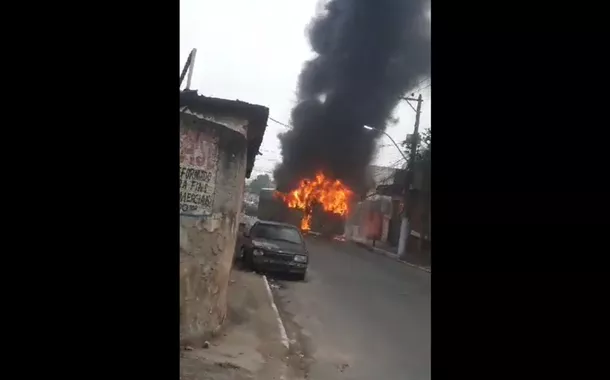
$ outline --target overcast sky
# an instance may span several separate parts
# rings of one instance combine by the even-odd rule
[[[270,117],[285,124],[289,124],[291,110],[294,105],[297,81],[303,62],[313,56],[306,37],[305,29],[316,11],[319,0],[180,0],[180,69],[183,66],[191,49],[196,48],[197,54],[191,88],[199,91],[202,95],[233,99],[266,106],[270,109]],[[279,141],[276,134],[287,129],[270,120],[260,150],[263,154],[257,157],[251,179],[262,172],[270,174],[274,167],[281,159]],[[413,131],[415,113],[408,104],[402,101],[393,114],[401,119],[398,124],[389,126],[386,131],[398,144],[405,139],[406,134]],[[379,151],[373,164],[396,167],[401,165],[402,157],[387,137],[383,136],[378,141]],[[419,84],[424,101],[419,129],[429,128],[431,121],[430,79]]]

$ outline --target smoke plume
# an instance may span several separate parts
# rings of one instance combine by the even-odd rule
[[[366,168],[371,160],[379,133],[365,130],[364,125],[383,130],[400,98],[417,85],[430,72],[430,21],[426,14],[430,8],[430,0],[331,0],[326,3],[325,11],[315,17],[308,29],[310,44],[317,56],[304,64],[298,83],[298,101],[291,114],[292,129],[279,136],[282,149],[282,161],[273,174],[280,190],[292,189],[300,178],[312,176],[321,169],[328,175],[341,180],[357,191],[364,190]]]

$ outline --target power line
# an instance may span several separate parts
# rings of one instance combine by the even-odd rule
[[[268,119],[280,125],[286,127],[284,128],[288,128],[291,129],[292,127],[275,119],[271,117],[268,117]]]
[[[414,86],[415,90],[411,91],[414,92],[416,92],[422,90],[418,87],[421,86],[426,80],[430,80],[431,78],[429,77],[427,77],[423,79]],[[427,85],[430,86],[430,84]]]
[[[402,169],[403,163],[404,162],[406,162],[406,160],[402,157],[397,160],[389,165],[388,167],[394,169]],[[397,167],[397,164],[401,164],[399,165]]]
[[[401,170],[402,168],[402,164],[401,167],[395,167],[393,166],[400,162],[405,160],[402,157],[401,158],[388,166],[392,169],[394,169],[390,175],[385,178],[381,180],[376,182],[376,185],[386,185],[388,180],[391,178],[395,178],[396,174],[396,170]],[[375,190],[371,193],[366,196],[365,199],[369,198],[378,194],[375,187]]]
[[[419,82],[413,87],[415,88],[409,92],[414,93],[420,92],[430,87],[432,82],[428,83],[425,87],[419,87],[427,80],[431,80],[431,78],[430,77],[426,77]],[[412,104],[408,101],[410,99],[405,99],[405,97],[402,97],[403,100],[406,100],[408,105],[415,111],[416,111]],[[414,100],[416,99],[411,99]]]
[[[418,87],[420,86],[425,82],[432,79],[428,76],[419,81],[414,87],[413,85],[414,89],[410,92],[417,92],[427,88],[431,86],[431,83],[422,88]],[[285,123],[279,121],[269,116],[268,119],[286,128],[291,128],[293,127]]]
[[[269,115],[268,119],[274,122],[279,125],[289,129],[293,128],[289,125],[279,121]],[[264,149],[260,150],[266,153],[276,155],[280,155],[279,152],[271,151]],[[391,164],[390,167],[394,168],[394,164],[395,165],[401,162],[406,160],[402,157],[396,161]],[[415,87],[419,86],[431,78],[427,77],[419,81]],[[431,86],[431,82],[423,88],[417,88],[412,92],[417,92],[425,89]],[[266,158],[260,157],[260,159],[272,161],[281,161],[280,159],[274,158]],[[383,144],[378,146],[378,148],[382,148],[392,145],[390,144]],[[272,172],[266,171],[259,171],[265,173],[272,174]],[[411,104],[407,102],[412,108],[414,107]],[[255,168],[253,171],[257,171]],[[399,169],[397,167],[394,169]]]
[[[394,166],[397,164],[403,162],[401,161],[405,161],[404,158],[401,157],[400,159],[392,163],[388,166],[386,167],[393,169],[395,169],[394,170],[390,175],[383,179],[377,182],[380,184],[385,184],[389,179],[394,177],[396,173],[395,174],[395,170],[397,170],[402,169],[402,164],[398,167]]]
[[[418,91],[421,91],[425,89],[430,87],[431,85],[431,83],[428,84],[428,85],[422,88],[418,89]]]
[[[431,83],[430,83],[424,87],[420,88],[419,86],[420,86],[426,81],[432,79],[429,77],[425,77],[417,83],[414,87],[415,89],[411,92],[416,92],[421,91],[431,86]],[[291,129],[293,127],[289,125],[269,116],[268,119],[286,128]]]
[[[424,78],[420,81],[418,83],[415,87],[420,86],[424,81],[425,83],[425,81],[430,79],[430,77],[426,77]]]

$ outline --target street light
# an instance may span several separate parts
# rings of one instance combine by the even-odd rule
[[[400,148],[396,143],[392,137],[384,131],[365,125],[362,127],[367,130],[375,130],[384,134],[387,136],[398,150],[402,156],[405,160],[406,161],[408,161],[407,157],[404,154]]]

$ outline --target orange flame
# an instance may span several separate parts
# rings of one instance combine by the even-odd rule
[[[276,196],[282,200],[291,208],[303,210],[304,215],[301,221],[301,229],[304,231],[309,231],[311,227],[311,222],[313,207],[315,203],[319,203],[325,211],[341,215],[345,215],[349,210],[349,202],[354,193],[339,180],[332,180],[324,176],[320,171],[313,180],[307,179],[301,180],[298,188],[288,193],[276,192]]]
[[[309,231],[311,228],[311,219],[312,215],[310,214],[305,214],[302,219],[301,222],[301,230],[305,231]]]

